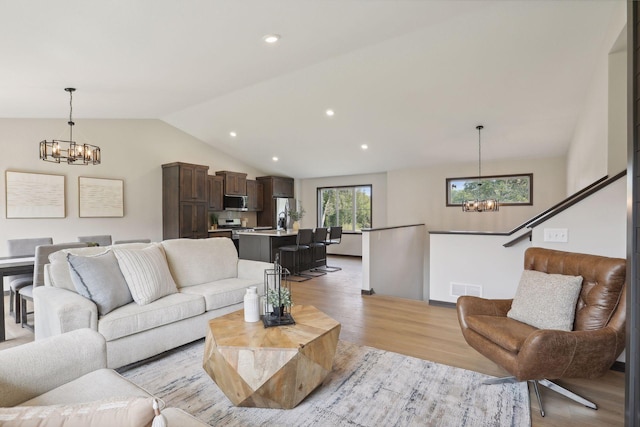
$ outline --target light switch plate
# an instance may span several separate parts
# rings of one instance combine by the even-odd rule
[[[568,242],[568,229],[564,228],[550,229],[552,228],[544,228],[544,242],[555,242],[564,243]]]

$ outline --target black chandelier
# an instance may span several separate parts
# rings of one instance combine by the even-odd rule
[[[479,145],[479,161],[478,170],[477,197],[475,200],[465,200],[462,204],[462,210],[465,212],[495,212],[499,210],[499,204],[497,200],[493,199],[481,199],[481,188],[482,184],[481,175],[481,140],[480,133],[483,128],[482,124],[475,127],[478,131],[479,137],[478,147]]]
[[[96,165],[101,163],[101,152],[99,147],[91,144],[78,144],[73,139],[73,129],[74,123],[72,119],[72,113],[73,109],[72,104],[73,92],[77,89],[73,88],[64,88],[65,91],[69,92],[70,98],[70,111],[68,124],[70,129],[70,137],[68,141],[62,140],[41,141],[39,146],[40,156],[41,160],[57,163],[64,161],[72,165],[87,165],[91,164]]]

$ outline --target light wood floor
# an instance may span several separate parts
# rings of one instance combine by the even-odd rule
[[[506,372],[468,346],[462,337],[457,320],[455,309],[431,306],[424,302],[375,295],[361,296],[361,261],[355,257],[330,257],[329,264],[340,266],[344,269],[305,282],[292,284],[293,299],[296,304],[312,304],[342,323],[340,338],[344,340],[496,376],[506,376]],[[547,417],[541,418],[536,397],[531,390],[532,426],[622,426],[624,422],[624,374],[611,371],[598,380],[567,380],[559,383],[595,402],[600,407],[596,412],[541,387],[541,392]],[[31,341],[33,336],[32,332],[20,328],[9,315],[6,315],[8,341],[0,344],[1,349]],[[5,296],[5,308],[9,306]]]

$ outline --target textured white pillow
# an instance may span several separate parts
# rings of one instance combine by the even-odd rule
[[[140,305],[144,305],[152,302],[164,296],[177,292],[177,288],[169,270],[164,252],[159,245],[155,244],[141,250],[113,248],[113,251],[117,258],[122,273],[126,281],[135,302]]]
[[[510,310],[507,314],[508,317],[541,329],[552,329],[569,331],[573,330],[573,325],[577,300],[581,291],[583,278],[579,276],[572,276],[556,274],[548,274],[533,270],[524,270]]]

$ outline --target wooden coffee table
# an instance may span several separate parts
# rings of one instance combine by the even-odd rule
[[[293,305],[291,312],[296,323],[292,325],[265,328],[262,322],[248,323],[244,322],[244,314],[242,310],[211,320],[206,338],[203,365],[204,369],[235,406],[291,409],[299,403],[324,380],[331,371],[340,331],[340,324],[333,319],[312,306],[299,306]]]

